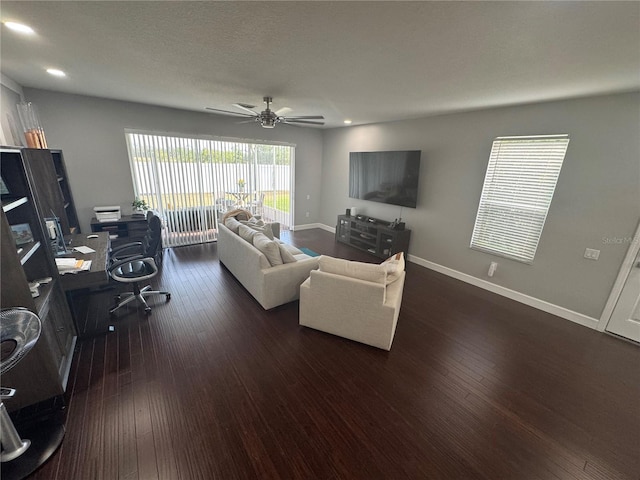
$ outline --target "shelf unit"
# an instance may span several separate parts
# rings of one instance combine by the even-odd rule
[[[8,410],[12,411],[62,395],[65,391],[76,341],[76,334],[50,246],[43,219],[47,215],[39,209],[39,205],[51,205],[56,198],[49,198],[51,189],[37,191],[37,185],[42,184],[42,179],[34,178],[39,172],[29,164],[25,149],[0,147],[2,176],[11,194],[2,198],[2,212],[0,220],[0,248],[2,268],[0,272],[0,304],[1,308],[23,307],[37,314],[42,324],[41,336],[33,350],[15,367],[3,375],[3,385],[14,388],[18,391],[14,398],[5,400]],[[34,240],[17,246],[10,225],[28,224]],[[52,281],[39,287],[39,297],[32,298],[28,282],[50,277]]]
[[[396,230],[389,227],[387,222],[383,223],[377,220],[371,221],[365,218],[359,219],[355,217],[344,215],[339,215],[336,228],[336,241],[344,243],[361,250],[366,251],[380,258],[387,258],[396,253],[403,252],[407,255],[410,240],[411,230]]]
[[[112,247],[116,247],[126,243],[143,241],[148,228],[148,224],[146,216],[122,216],[120,220],[115,221],[103,222],[98,221],[95,217],[91,219],[91,226],[92,232],[109,232],[111,240]]]
[[[63,234],[80,233],[80,228],[73,198],[69,184],[62,152],[58,150],[20,148],[23,165],[28,181],[29,188],[33,193],[33,201],[42,218],[58,216]]]
[[[50,150],[51,155],[59,186],[62,194],[64,209],[66,214],[69,227],[69,232],[65,232],[65,233],[77,234],[81,232],[74,200],[67,173],[63,155],[61,150]]]

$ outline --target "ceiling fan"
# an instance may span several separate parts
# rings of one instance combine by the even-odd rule
[[[290,124],[303,124],[324,125],[324,121],[313,121],[316,120],[324,120],[324,117],[319,115],[315,116],[282,116],[280,114],[290,110],[287,106],[276,111],[270,110],[270,105],[273,101],[272,97],[267,96],[262,98],[266,104],[266,109],[261,112],[254,111],[255,106],[241,103],[235,103],[234,106],[249,113],[228,111],[207,107],[206,110],[244,117],[249,117],[253,119],[240,123],[257,122],[264,128],[274,128],[277,123]]]

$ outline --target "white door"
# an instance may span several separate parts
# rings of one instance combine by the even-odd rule
[[[610,319],[606,328],[607,331],[635,341],[640,343],[640,251],[636,257]]]

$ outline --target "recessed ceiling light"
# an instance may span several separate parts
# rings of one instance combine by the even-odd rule
[[[348,119],[345,119],[343,123],[348,125],[352,123],[352,120]]]
[[[54,76],[61,77],[65,77],[66,75],[64,71],[58,69],[50,68],[46,70],[47,72],[48,73]]]
[[[17,32],[25,34],[31,34],[35,33],[33,29],[29,26],[14,22],[5,22],[4,24],[10,29]]]

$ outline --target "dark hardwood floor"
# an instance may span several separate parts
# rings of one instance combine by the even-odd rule
[[[392,351],[387,352],[299,326],[297,302],[265,312],[217,260],[215,244],[169,249],[157,284],[173,293],[169,304],[161,296],[151,301],[154,313],[148,318],[134,306],[111,322],[106,312],[112,300],[110,293],[83,297],[83,330],[93,335],[79,343],[69,382],[66,437],[59,451],[32,479],[186,479],[640,479],[640,347],[528,307],[409,263],[403,303]],[[287,234],[290,242],[325,254],[374,262],[375,258],[333,241],[333,235],[318,229]],[[116,332],[101,334],[110,322],[116,325]]]

